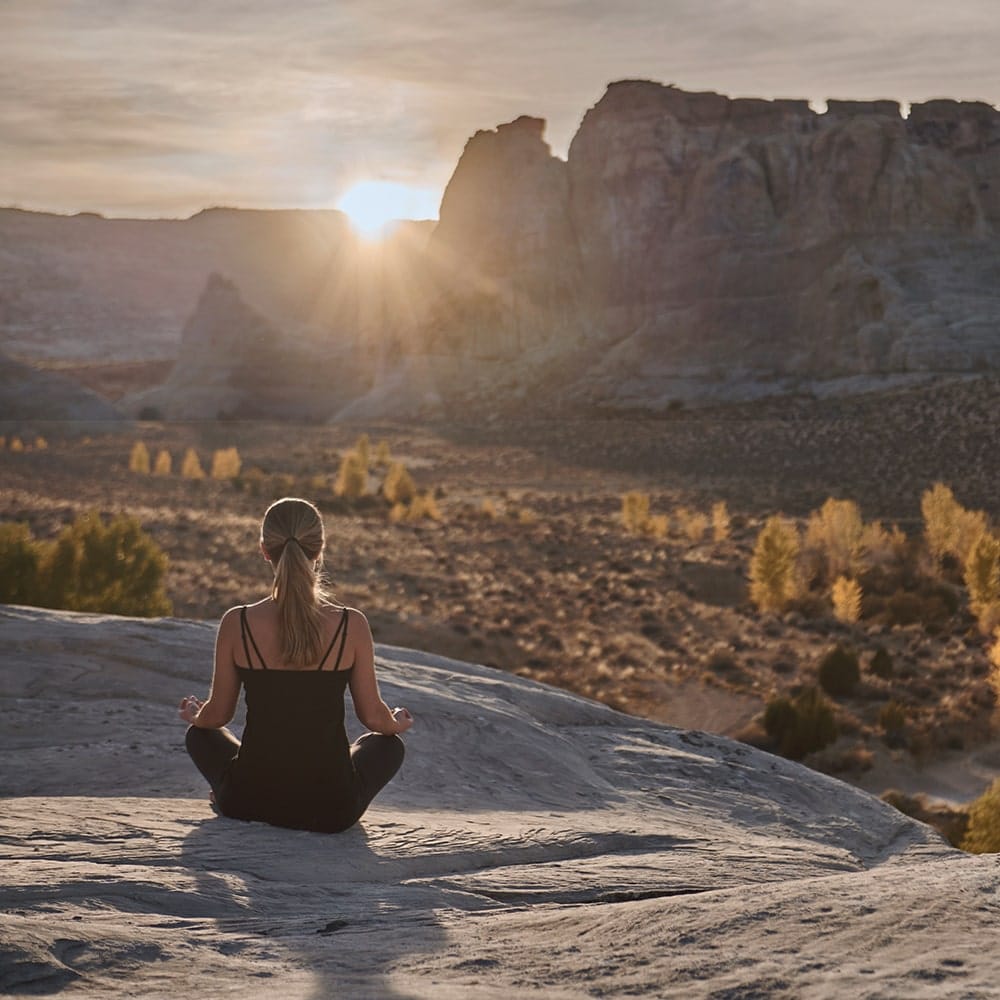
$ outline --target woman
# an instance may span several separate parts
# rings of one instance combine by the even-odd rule
[[[211,786],[215,805],[223,815],[300,829],[335,832],[352,826],[401,765],[405,749],[398,735],[408,730],[413,720],[406,708],[389,709],[380,695],[375,675],[373,641],[368,623],[362,612],[326,602],[319,579],[325,541],[323,523],[317,507],[301,499],[285,498],[269,506],[261,527],[261,551],[275,572],[271,595],[255,604],[231,609],[223,616],[217,635],[212,685],[207,702],[189,695],[180,702],[179,717],[190,723],[185,742],[194,762]],[[349,746],[344,723],[344,690],[348,684],[359,721],[371,731]],[[234,715],[241,683],[246,689],[247,716],[242,745],[225,727]]]

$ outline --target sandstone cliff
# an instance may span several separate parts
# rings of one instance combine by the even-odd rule
[[[996,229],[1000,163],[1000,113],[986,105],[937,102],[914,106],[904,121],[895,102],[832,102],[818,115],[803,101],[734,100],[714,93],[693,94],[641,80],[615,83],[585,116],[564,163],[548,153],[538,120],[524,119],[471,139],[441,203],[441,221],[431,243],[462,263],[443,277],[438,312],[427,326],[427,348],[445,343],[466,359],[498,357],[528,385],[589,404],[656,408],[678,397],[772,391],[837,378],[887,380],[921,374],[989,369],[1000,365],[1000,240]],[[489,393],[488,371],[475,391]]]
[[[214,628],[208,623],[136,620],[11,607],[1,609],[4,726],[0,734],[3,884],[0,888],[0,992],[175,996],[196,983],[205,997],[279,992],[285,998],[347,993],[372,997],[789,996],[992,996],[1000,963],[994,951],[999,876],[995,861],[954,852],[928,828],[843,783],[720,737],[646,722],[512,675],[408,650],[377,647],[383,692],[415,713],[403,768],[358,826],[342,835],[312,834],[218,818],[209,811],[206,787],[183,751],[177,700],[208,685]]]

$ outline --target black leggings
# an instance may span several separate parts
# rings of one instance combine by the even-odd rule
[[[405,750],[403,742],[398,736],[378,734],[369,732],[361,736],[350,748],[351,759],[362,786],[360,817],[380,790],[389,782],[399,769],[403,761]],[[221,784],[227,769],[239,752],[241,742],[227,729],[207,729],[190,725],[186,734],[186,747],[193,761],[218,798]]]

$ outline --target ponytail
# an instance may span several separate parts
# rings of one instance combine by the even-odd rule
[[[306,666],[317,662],[322,652],[322,618],[319,607],[325,596],[319,574],[325,537],[319,513],[313,505],[303,500],[287,498],[274,503],[266,512],[261,532],[261,541],[272,562],[275,574],[271,595],[278,609],[283,662],[298,666]]]

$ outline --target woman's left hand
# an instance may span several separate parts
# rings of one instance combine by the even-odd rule
[[[187,696],[181,700],[179,707],[178,714],[181,719],[190,724],[193,723],[195,717],[201,708],[203,703],[198,700],[195,696]]]

